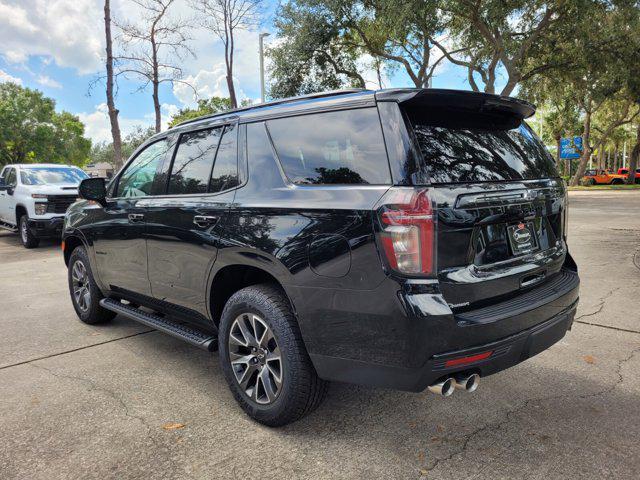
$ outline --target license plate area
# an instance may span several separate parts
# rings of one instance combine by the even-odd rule
[[[535,227],[533,222],[519,222],[519,223],[507,226],[507,235],[512,252],[514,256],[519,256],[531,253],[540,249]]]

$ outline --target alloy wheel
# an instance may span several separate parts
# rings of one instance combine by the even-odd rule
[[[243,313],[236,318],[231,327],[228,342],[230,360],[235,379],[242,390],[251,400],[259,404],[269,404],[275,401],[282,388],[283,368],[280,350],[272,331],[262,318],[253,313]]]
[[[81,260],[78,260],[73,264],[71,273],[72,281],[73,294],[76,305],[84,312],[88,311],[91,301],[91,296],[89,288],[89,279],[86,267]]]
[[[20,230],[21,236],[23,243],[27,243],[28,241],[28,227],[27,223],[25,219],[21,219],[23,220],[20,223]]]

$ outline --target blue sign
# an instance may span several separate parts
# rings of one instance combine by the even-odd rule
[[[560,159],[577,159],[581,157],[583,149],[582,138],[581,136],[576,136],[572,138],[561,138],[560,143]]]

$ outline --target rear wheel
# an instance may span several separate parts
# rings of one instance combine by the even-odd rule
[[[113,312],[105,309],[98,304],[104,298],[93,278],[86,250],[82,247],[77,247],[72,253],[69,260],[68,269],[68,280],[71,297],[74,308],[80,320],[85,323],[90,324],[104,323],[114,318],[116,314]]]
[[[22,243],[25,248],[36,248],[39,244],[39,240],[31,231],[28,225],[29,216],[25,213],[20,217],[19,222],[19,231],[21,238]]]
[[[613,179],[611,183],[613,185],[620,185],[624,183],[621,179],[615,178],[617,179]]]
[[[225,305],[220,324],[219,349],[220,358],[225,377],[235,398],[246,413],[256,421],[269,426],[281,426],[298,420],[318,407],[326,395],[328,383],[318,377],[303,343],[301,335],[287,298],[279,288],[268,283],[245,288],[235,293]]]

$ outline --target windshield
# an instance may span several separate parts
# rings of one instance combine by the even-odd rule
[[[23,168],[20,172],[21,181],[23,185],[65,184],[78,184],[84,179],[88,178],[87,174],[78,168],[60,167],[31,167],[27,168]]]
[[[462,118],[451,119],[438,115],[426,115],[414,112],[407,112],[432,183],[449,183],[507,181],[548,178],[557,176],[553,159],[541,141],[524,122],[504,123],[495,122],[491,123],[479,115],[477,119],[473,113],[468,113]]]

